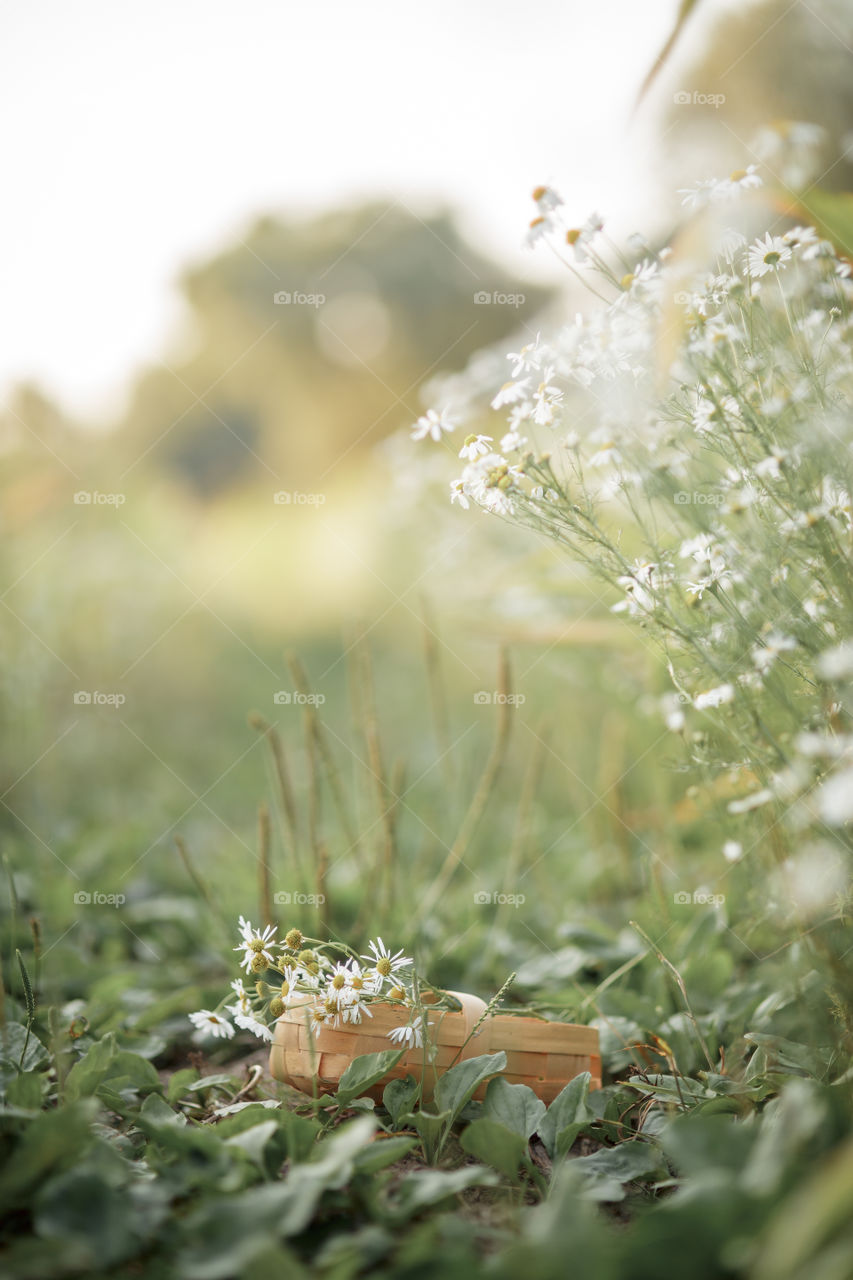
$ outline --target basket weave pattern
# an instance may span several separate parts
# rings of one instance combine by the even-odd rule
[[[424,1080],[423,1097],[431,1099],[436,1079],[452,1065],[465,1059],[503,1050],[508,1058],[503,1077],[510,1083],[526,1084],[548,1105],[568,1082],[583,1071],[590,1071],[592,1089],[602,1085],[598,1032],[595,1028],[545,1021],[537,1018],[494,1015],[487,1018],[473,1037],[467,1038],[487,1007],[481,999],[467,993],[451,992],[462,1004],[461,1012],[438,1010],[428,1015],[431,1039],[437,1047],[434,1063],[424,1063],[423,1049],[410,1048],[391,1071],[366,1093],[379,1102],[387,1082],[410,1074]],[[401,1007],[377,1003],[371,1006],[372,1017],[335,1030],[323,1029],[311,1036],[306,1006],[293,1004],[278,1019],[269,1061],[272,1076],[307,1094],[334,1092],[346,1067],[357,1056],[385,1051],[392,1047],[386,1033],[401,1023]],[[486,1088],[482,1085],[474,1097],[481,1098]]]

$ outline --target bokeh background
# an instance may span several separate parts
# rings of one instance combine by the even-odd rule
[[[213,901],[256,915],[260,864],[280,894],[324,890],[328,925],[414,932],[446,980],[465,968],[470,984],[521,951],[574,961],[564,940],[592,905],[618,927],[626,896],[659,890],[662,862],[690,856],[701,817],[687,801],[643,700],[663,683],[658,663],[608,610],[609,601],[562,554],[491,519],[447,508],[446,455],[410,443],[407,428],[430,401],[431,381],[531,339],[543,317],[581,306],[560,263],[522,247],[536,183],[555,182],[579,222],[595,207],[609,216],[616,239],[638,226],[651,240],[670,233],[682,214],[674,189],[750,161],[754,131],[770,119],[807,119],[832,127],[818,177],[826,187],[849,188],[853,22],[845,3],[675,4],[673,0],[446,4],[147,3],[36,3],[5,14],[0,69],[7,196],[0,214],[5,313],[0,344],[2,481],[0,829],[20,900],[45,912],[45,957],[73,929],[74,949],[52,952],[83,973],[106,928],[79,894],[124,894],[129,904],[110,924],[117,953],[148,963],[188,912],[178,835]],[[463,909],[415,911],[451,855]],[[526,900],[490,915],[486,948],[473,894],[505,888]],[[659,72],[642,91],[682,8],[692,10]]]

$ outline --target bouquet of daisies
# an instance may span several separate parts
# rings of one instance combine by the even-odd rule
[[[296,1005],[307,1010],[312,1034],[372,1017],[370,1005],[378,1002],[399,1006],[401,1022],[387,1034],[394,1044],[422,1048],[424,1020],[421,1006],[423,985],[419,980],[412,959],[401,950],[391,952],[380,937],[369,942],[369,953],[361,956],[344,943],[306,938],[298,928],[290,929],[282,939],[276,939],[277,927],[268,924],[262,931],[241,916],[239,920],[240,942],[234,950],[241,953],[240,966],[247,975],[231,981],[231,991],[214,1010],[202,1009],[188,1015],[197,1031],[219,1038],[232,1039],[237,1028],[249,1031],[263,1041],[272,1041],[274,1024],[286,1009]]]

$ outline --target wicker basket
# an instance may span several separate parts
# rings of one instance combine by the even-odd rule
[[[270,1071],[273,1077],[309,1094],[335,1092],[341,1076],[352,1059],[360,1055],[386,1051],[393,1047],[386,1034],[403,1021],[399,1005],[377,1003],[370,1006],[372,1017],[364,1017],[361,1023],[332,1030],[322,1029],[312,1037],[306,1007],[309,1001],[307,996],[305,1002],[291,1005],[278,1019],[270,1059]],[[435,1061],[427,1064],[423,1093],[425,1098],[431,1098],[436,1078],[456,1062],[486,1052],[481,1034],[468,1041],[472,1029],[487,1007],[482,1000],[470,994],[451,992],[462,1004],[461,1011],[438,1010],[428,1016],[431,1040],[438,1046]],[[380,1102],[385,1085],[391,1080],[412,1075],[419,1081],[424,1073],[424,1055],[421,1049],[414,1048],[406,1052],[394,1068],[365,1094]]]
[[[487,1006],[478,997],[465,993],[451,992],[462,1004],[461,1012],[438,1010],[428,1016],[431,1037],[437,1048],[435,1062],[427,1064],[422,1095],[430,1100],[437,1077],[457,1061],[503,1050],[508,1058],[503,1076],[509,1083],[527,1084],[548,1105],[572,1078],[589,1070],[593,1089],[601,1086],[601,1063],[597,1028],[508,1015],[491,1015],[473,1037],[468,1038]],[[322,1029],[312,1038],[309,1028],[306,1003],[293,1005],[278,1019],[270,1059],[271,1075],[307,1094],[334,1092],[346,1067],[357,1056],[390,1049],[387,1033],[402,1022],[399,1005],[372,1004],[372,1018],[334,1030]],[[420,1081],[424,1071],[424,1051],[411,1048],[380,1082],[365,1092],[379,1102],[387,1082],[410,1074]],[[485,1085],[473,1096],[482,1099]]]
[[[585,1071],[591,1074],[590,1088],[601,1088],[601,1064],[598,1028],[566,1023],[546,1021],[540,1018],[493,1014],[482,1026],[482,1037],[478,1035],[479,1053],[494,1053],[502,1049],[506,1053],[507,1065],[502,1075],[510,1083],[526,1084],[547,1104],[551,1103],[570,1080]]]

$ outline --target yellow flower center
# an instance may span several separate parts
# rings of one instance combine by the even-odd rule
[[[390,975],[392,971],[391,959],[386,956],[378,958],[376,965],[377,972],[384,977],[386,977]]]

